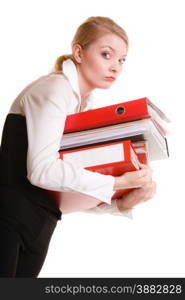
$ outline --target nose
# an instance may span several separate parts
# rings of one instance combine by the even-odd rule
[[[119,73],[120,71],[120,67],[119,63],[115,62],[111,64],[110,68],[111,72],[115,73]]]

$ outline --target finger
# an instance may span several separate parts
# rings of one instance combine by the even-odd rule
[[[149,167],[147,165],[139,162],[139,166],[143,169]]]
[[[135,178],[135,180],[133,180],[132,188],[133,187],[137,188],[135,187],[141,188],[145,190],[149,187],[151,186],[147,186],[151,184],[152,180],[150,176],[146,175],[147,176],[139,177]]]
[[[156,191],[155,187],[153,187],[147,191],[145,191],[144,201],[150,200],[155,196],[156,192]]]
[[[138,175],[136,179],[137,181],[142,183],[143,184],[147,183],[152,181],[152,174],[149,172],[144,173],[146,174],[138,174]]]
[[[144,184],[143,184],[142,189],[145,190],[149,190],[154,189],[154,183],[151,178],[148,178],[148,182],[145,178],[146,183]],[[144,182],[143,178],[142,177],[143,182]]]
[[[143,169],[148,170],[152,175],[153,171],[152,168],[148,165],[150,164],[142,164],[140,163],[141,170],[145,170]]]
[[[147,169],[142,169],[134,172],[138,172],[136,173],[137,177],[141,178],[139,177],[143,177],[147,175],[148,171]]]
[[[156,183],[155,182],[151,180],[150,182],[149,182],[144,186],[142,188],[152,192],[154,192],[152,191],[156,192]]]
[[[142,178],[140,182],[139,182],[141,185],[142,190],[146,191],[152,189],[152,185],[151,184],[152,180],[151,179],[147,177],[148,178]]]

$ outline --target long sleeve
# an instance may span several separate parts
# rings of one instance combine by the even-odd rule
[[[73,110],[75,105],[74,100],[74,96],[67,81],[64,77],[55,75],[47,80],[41,81],[35,85],[26,93],[21,97],[21,108],[26,118],[28,138],[27,167],[27,177],[32,184],[48,190],[59,191],[79,192],[93,197],[109,204],[111,203],[111,198],[114,193],[113,189],[114,181],[114,177],[109,175],[104,175],[86,170],[82,168],[77,167],[73,164],[61,160],[58,153],[65,124],[65,120],[68,113]]]
[[[113,200],[111,204],[112,205],[107,205],[106,203],[102,204],[102,205],[91,208],[84,211],[86,213],[94,213],[98,215],[107,214],[118,216],[131,218],[131,220],[133,216],[132,213],[132,209],[128,209],[124,211],[120,211],[118,208],[115,200]]]

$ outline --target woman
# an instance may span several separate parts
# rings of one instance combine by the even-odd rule
[[[142,165],[141,170],[134,172],[129,172],[118,177],[96,173],[75,166],[59,159],[58,151],[61,143],[62,133],[67,115],[81,111],[88,110],[91,106],[91,93],[95,88],[108,89],[120,74],[127,54],[128,44],[128,39],[125,31],[110,19],[103,17],[90,17],[77,30],[72,43],[72,54],[59,57],[55,64],[54,72],[39,78],[27,86],[14,101],[10,109],[5,122],[2,137],[0,157],[1,162],[0,181],[0,235],[1,239],[0,250],[0,277],[37,277],[44,262],[51,237],[57,223],[61,218],[61,213],[48,190],[55,191],[79,192],[93,197],[111,208],[111,198],[115,191],[121,188],[136,187],[136,189],[115,202],[113,210],[125,211],[140,202],[152,198],[155,192],[155,185],[152,180],[151,169],[147,166]]]

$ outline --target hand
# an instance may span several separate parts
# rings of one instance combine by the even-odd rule
[[[148,165],[140,164],[141,169],[137,171],[135,171],[127,172],[120,176],[115,177],[115,181],[114,190],[124,189],[129,188],[136,188],[141,187],[145,185],[150,182],[151,182],[152,178],[152,170]]]
[[[156,192],[156,184],[154,181],[150,181],[150,182],[145,184],[145,185],[140,188],[137,188],[124,195],[123,196],[121,199],[118,199],[116,200],[117,206],[120,211],[124,211],[125,210],[130,209],[136,205],[145,201],[149,200],[154,197],[154,196]]]

